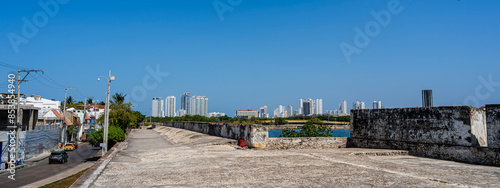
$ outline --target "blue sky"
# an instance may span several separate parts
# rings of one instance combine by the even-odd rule
[[[298,98],[323,98],[324,111],[336,109],[341,100],[347,100],[350,107],[355,100],[365,101],[370,108],[372,100],[380,100],[386,108],[421,106],[421,89],[433,89],[435,106],[464,105],[480,106],[491,103],[500,103],[500,52],[500,2],[491,0],[395,1],[384,0],[370,1],[288,0],[271,1],[255,0],[230,1],[225,0],[211,1],[70,1],[65,4],[58,4],[57,12],[52,5],[52,17],[36,1],[4,1],[0,5],[0,62],[27,68],[44,69],[45,75],[28,76],[28,82],[22,84],[22,93],[41,95],[46,98],[62,100],[65,91],[61,86],[75,87],[79,90],[70,90],[68,94],[80,101],[85,96],[92,96],[102,101],[105,97],[106,83],[97,81],[97,76],[105,76],[110,69],[117,79],[112,83],[111,92],[124,92],[135,109],[149,115],[152,97],[177,96],[179,105],[182,92],[208,96],[210,112],[224,112],[233,117],[236,109],[257,109],[266,104],[272,111],[279,105],[297,105]],[[356,26],[366,33],[365,27],[376,21],[370,12],[388,11],[393,2],[399,2],[400,13],[392,14],[388,24],[372,31],[369,44],[350,56],[352,61],[347,62],[340,46],[342,42],[355,46]],[[158,81],[151,77],[148,84],[159,83],[154,87],[146,88],[142,81],[149,75],[147,66],[169,74]],[[34,15],[38,20],[37,33],[23,36],[24,17],[32,23]],[[19,43],[17,53],[9,39],[10,33],[26,38],[27,43]],[[0,74],[6,75],[16,70],[0,65]],[[213,2],[228,9],[219,16]],[[141,97],[133,97],[134,88],[143,88]],[[6,92],[7,86],[0,81],[1,92]],[[57,83],[46,81],[46,77],[54,79]]]

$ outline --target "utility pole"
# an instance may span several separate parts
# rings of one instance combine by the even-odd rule
[[[111,81],[114,81],[116,77],[111,75],[111,70],[109,70],[109,72],[108,77],[101,76],[98,78],[98,82],[100,80],[99,78],[101,77],[106,78],[108,82],[108,86],[107,95],[105,106],[105,118],[104,127],[103,144],[103,156],[108,150],[107,146],[108,142],[108,135],[109,117],[109,107],[110,89]]]
[[[20,121],[21,117],[20,108],[20,86],[21,82],[26,82],[25,78],[32,72],[42,72],[43,74],[43,70],[22,70],[18,69],[18,75],[17,86],[18,90],[17,97],[18,101],[17,110],[17,115],[16,113],[17,118],[17,122],[16,141],[16,162],[19,158],[19,131],[21,131],[22,122]],[[21,72],[26,72],[26,75],[25,75],[22,80],[20,75],[21,73]]]
[[[66,120],[65,114],[66,110],[67,94],[67,90],[70,89],[78,89],[76,88],[65,87],[64,103],[63,110],[63,121],[62,126],[64,127],[62,127],[61,142],[63,147],[65,144],[65,136],[67,127],[66,125],[65,118]]]

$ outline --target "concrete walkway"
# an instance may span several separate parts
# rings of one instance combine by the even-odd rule
[[[500,187],[500,168],[494,167],[466,164],[448,161],[417,157],[404,155],[405,151],[363,149],[353,148],[317,150],[257,150],[239,149],[233,145],[223,144],[235,141],[184,130],[168,127],[159,127],[154,130],[135,130],[129,139],[127,148],[117,152],[116,156],[108,163],[90,187],[300,187],[442,187],[465,187],[469,186],[486,187]]]

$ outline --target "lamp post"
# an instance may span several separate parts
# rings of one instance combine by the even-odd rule
[[[108,143],[108,135],[109,117],[109,105],[110,89],[111,81],[114,81],[116,77],[111,75],[111,70],[109,70],[109,74],[108,77],[100,76],[99,75],[98,80],[99,82],[101,77],[102,77],[107,79],[108,83],[108,87],[106,100],[105,107],[105,115],[104,130],[103,141],[102,145],[103,149],[103,156],[106,152],[107,154],[108,148],[107,149]]]

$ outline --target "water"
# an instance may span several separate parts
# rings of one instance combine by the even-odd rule
[[[339,137],[337,136],[344,137],[350,137],[350,130],[348,129],[333,129],[335,130],[331,130],[331,133],[332,137]],[[270,138],[275,138],[279,137],[282,133],[282,130],[269,130],[268,133]],[[297,132],[300,130],[296,130]]]

